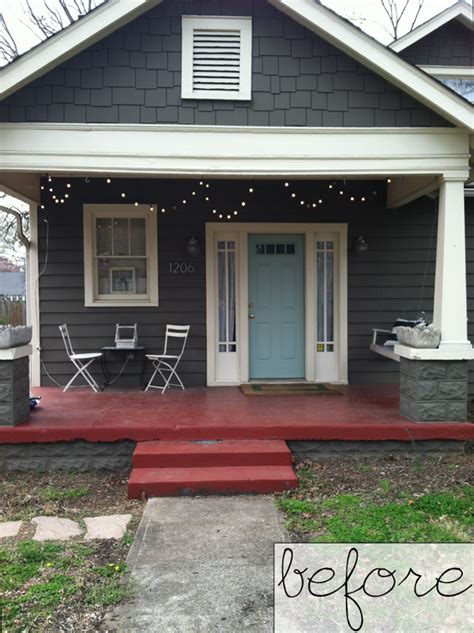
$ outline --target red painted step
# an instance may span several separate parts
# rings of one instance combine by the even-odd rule
[[[186,468],[133,468],[128,485],[128,498],[140,498],[143,494],[147,497],[154,496],[174,496],[196,494],[268,493],[286,490],[297,486],[297,479],[291,466],[271,465],[259,466],[198,467]]]
[[[274,465],[292,465],[291,453],[286,443],[281,440],[228,440],[224,441],[161,441],[139,442],[133,455],[133,468],[139,468],[229,466]]]

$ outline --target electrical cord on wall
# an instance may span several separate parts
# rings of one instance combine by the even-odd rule
[[[125,360],[118,374],[109,382],[107,386],[109,386],[113,384],[120,378],[128,364],[131,359],[132,355],[130,353]],[[64,389],[65,385],[59,384],[51,375],[48,371],[44,362],[40,357],[41,366],[45,374],[54,385]],[[70,387],[80,388],[89,387],[89,385],[73,385]]]

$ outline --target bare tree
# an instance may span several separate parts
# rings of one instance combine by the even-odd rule
[[[22,24],[28,28],[37,41],[45,40],[78,20],[100,5],[108,0],[43,0],[42,7],[37,1],[23,0],[20,4],[24,17],[19,19]],[[13,34],[13,31],[4,14],[0,13],[0,58],[5,64],[13,61],[21,52]]]
[[[385,32],[388,38],[392,41],[399,38],[400,36],[413,30],[419,21],[422,10],[425,5],[425,0],[377,0],[386,17],[384,21],[370,18],[358,11],[347,9],[341,13],[345,18],[362,27],[369,24],[377,26],[377,39],[379,39],[381,29]],[[321,0],[321,2],[331,8],[331,0]]]
[[[405,32],[409,32],[413,30],[419,17],[421,11],[425,0],[380,0],[382,6],[389,20],[391,37],[395,40],[400,36],[400,30],[402,21],[405,16],[409,19],[404,30]],[[409,18],[407,10],[410,6],[415,8],[411,16]]]
[[[29,224],[28,206],[2,192],[0,192],[0,255],[12,262],[18,265],[23,265],[25,257],[25,248],[28,242]]]

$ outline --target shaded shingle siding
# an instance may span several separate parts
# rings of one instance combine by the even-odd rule
[[[424,65],[457,66],[472,66],[474,63],[474,34],[472,30],[457,21],[453,20],[418,41],[399,53],[402,58],[413,64]]]
[[[142,202],[163,204],[169,208],[194,186],[190,181],[170,181],[154,180],[116,181],[104,188],[103,179],[96,179],[87,184],[81,179],[73,179],[71,199],[63,205],[49,207],[49,250],[47,267],[40,280],[42,358],[49,373],[63,385],[73,369],[66,357],[58,329],[59,322],[68,322],[73,342],[79,351],[94,351],[113,343],[116,323],[138,323],[139,339],[148,349],[161,350],[166,322],[191,324],[191,334],[181,369],[186,385],[204,385],[206,380],[205,224],[217,217],[198,204],[179,205],[175,211],[159,214],[158,223],[159,245],[159,308],[84,308],[82,203],[116,202],[124,188]],[[373,327],[389,328],[397,317],[414,318],[420,309],[432,314],[436,236],[436,203],[426,197],[399,210],[385,209],[385,187],[380,183],[347,183],[348,188],[359,187],[358,191],[367,195],[367,204],[350,203],[349,196],[329,195],[327,183],[298,183],[299,191],[308,198],[324,195],[325,203],[316,211],[297,208],[280,189],[281,183],[256,181],[254,198],[239,214],[238,220],[244,222],[347,222],[349,227],[348,279],[349,375],[351,382],[398,382],[398,364],[368,351]],[[240,183],[221,181],[216,203],[222,208],[230,200],[240,200],[244,186]],[[193,262],[197,271],[192,274],[170,274],[169,262]],[[135,363],[128,368],[118,384],[138,384],[139,363]],[[185,245],[191,235],[196,236],[201,246],[201,254],[193,259],[186,255]],[[45,261],[46,225],[40,215],[40,269]],[[369,251],[361,255],[354,253],[353,242],[361,233],[369,243]],[[231,229],[232,222],[222,226]],[[119,370],[119,362],[111,368]],[[470,269],[471,282],[474,271]]]
[[[274,8],[263,0],[244,0],[237,2],[203,0],[185,2],[165,0],[165,2],[0,103],[0,121],[92,123],[284,126],[447,126],[447,122],[424,106]],[[252,101],[181,100],[181,14],[234,15],[251,15],[253,32]]]

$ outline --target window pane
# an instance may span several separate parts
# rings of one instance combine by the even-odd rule
[[[275,252],[275,245],[273,244],[267,244],[266,247],[266,254],[274,254]]]
[[[265,253],[265,245],[263,244],[257,244],[256,247],[256,253],[257,255],[261,255]]]
[[[226,346],[227,348],[226,344],[219,344],[219,352],[226,352]]]
[[[130,255],[135,255],[146,256],[146,245],[145,228],[146,224],[144,218],[131,218],[130,221]]]
[[[97,266],[98,292],[100,295],[115,294],[132,294],[143,295],[147,294],[147,260],[144,258],[130,259],[132,258],[97,258]]]
[[[328,344],[326,347],[326,351],[331,352],[335,351],[334,350],[334,345],[332,344]]]
[[[324,249],[324,242],[322,241],[317,241],[317,249],[320,250]]]
[[[128,218],[113,218],[113,254],[116,256],[125,256],[129,255],[129,222]]]
[[[232,250],[235,249],[235,241],[228,241],[227,244],[227,248]]]
[[[334,248],[334,242],[332,241],[327,241],[326,244],[326,248],[330,250],[333,250]]]
[[[286,253],[289,254],[295,254],[295,244],[287,244],[286,247]]]
[[[324,279],[325,275],[324,268],[324,252],[318,252],[317,255],[317,341],[325,341],[324,330]]]
[[[474,103],[474,80],[465,78],[441,78],[440,80],[443,84],[447,86],[453,90],[458,94],[472,103]]]
[[[334,254],[332,251],[327,253],[327,276],[326,283],[327,305],[327,341],[334,341]]]
[[[227,335],[226,320],[227,308],[226,285],[226,269],[225,252],[218,252],[218,311],[219,333],[219,341],[227,341]]]
[[[112,218],[96,218],[96,255],[112,255]]]
[[[228,309],[229,312],[228,317],[228,325],[229,329],[228,340],[230,342],[236,342],[236,317],[235,274],[235,252],[229,252],[228,255]],[[231,349],[228,351],[236,351]]]
[[[223,241],[218,241],[218,249],[225,249],[225,242]]]
[[[279,254],[284,254],[285,252],[285,245],[283,244],[277,244],[276,247],[276,253]]]

